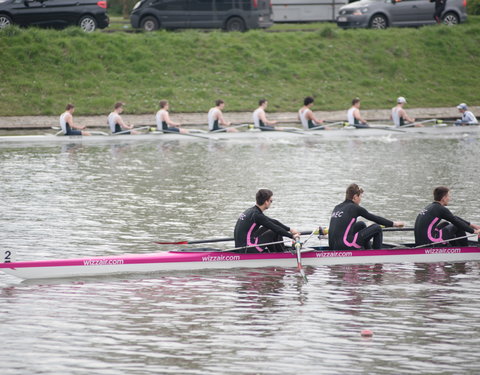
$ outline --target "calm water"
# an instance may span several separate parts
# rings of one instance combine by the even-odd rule
[[[262,269],[192,272],[36,282],[24,282],[0,273],[0,374],[314,374],[480,374],[480,265],[476,262],[460,264],[400,264],[308,268],[309,283],[304,285],[294,269]],[[155,240],[199,239],[230,236],[238,214],[253,204],[256,190],[266,186],[274,191],[274,204],[267,214],[303,231],[327,224],[332,207],[343,200],[346,186],[355,181],[366,189],[363,205],[373,212],[412,225],[417,212],[431,201],[431,188],[442,183],[453,188],[452,212],[479,224],[480,220],[478,163],[480,152],[478,136],[454,139],[397,139],[394,135],[373,140],[329,140],[287,137],[264,142],[212,142],[197,140],[87,146],[75,145],[49,147],[0,147],[1,248],[15,251],[17,260],[113,255],[128,252],[144,253],[169,249],[151,243]],[[361,329],[372,329],[373,338],[361,338]],[[392,240],[409,240],[405,234]]]

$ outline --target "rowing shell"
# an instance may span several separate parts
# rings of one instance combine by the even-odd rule
[[[214,249],[204,249],[200,250],[191,249],[186,251],[174,251],[144,254],[131,254],[115,256],[52,260],[11,262],[11,251],[5,251],[3,263],[0,263],[0,269],[6,273],[24,279],[39,279],[100,276],[107,275],[143,273],[141,274],[164,271],[243,268],[274,267],[292,268],[297,266],[296,255],[288,252],[283,253],[245,254],[229,252],[224,252]],[[477,242],[473,242],[467,247],[421,248],[410,248],[370,250],[327,250],[323,248],[309,248],[302,251],[302,261],[304,266],[340,265],[345,264],[365,264],[419,262],[423,263],[476,261],[480,261],[480,248]]]
[[[425,137],[461,137],[472,134],[479,134],[480,126],[462,126],[407,128],[396,128],[389,126],[383,126],[364,129],[357,129],[348,127],[330,130],[305,131],[300,129],[296,131],[248,131],[233,133],[222,132],[218,133],[186,134],[171,133],[173,134],[151,133],[135,135],[109,135],[75,136],[35,135],[7,136],[0,136],[0,145],[22,144],[26,145],[57,144],[69,144],[73,143],[92,144],[134,142],[183,140],[196,141],[210,141],[227,140],[250,141],[254,139],[262,140],[277,139],[287,139],[291,137],[313,138],[318,140],[351,137],[368,138],[386,136],[392,136],[401,137],[413,135]]]

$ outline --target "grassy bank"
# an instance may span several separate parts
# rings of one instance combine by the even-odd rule
[[[126,101],[128,113],[146,113],[155,111],[159,99],[166,98],[171,101],[171,110],[179,112],[206,111],[218,97],[227,101],[227,110],[248,111],[254,108],[259,98],[269,98],[271,111],[292,111],[297,110],[306,94],[316,97],[316,109],[337,110],[347,108],[352,97],[361,96],[364,108],[389,108],[398,95],[406,96],[411,107],[452,106],[462,102],[479,105],[480,24],[473,22],[455,27],[426,27],[417,29],[359,30],[341,30],[331,24],[318,25],[318,29],[310,32],[267,33],[262,31],[235,33],[186,31],[177,33],[162,31],[148,34],[102,33],[84,34],[75,28],[59,31],[11,28],[0,32],[0,49],[2,53],[0,63],[0,115],[47,115],[60,113],[67,102],[75,103],[79,114],[100,114],[108,112],[116,100]]]

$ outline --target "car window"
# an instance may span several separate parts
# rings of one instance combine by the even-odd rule
[[[186,6],[188,0],[159,0],[159,1],[155,3],[155,7],[160,10],[170,10],[168,11],[177,10],[186,10],[187,6]]]

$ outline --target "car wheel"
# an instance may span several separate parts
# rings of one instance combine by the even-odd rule
[[[6,15],[0,15],[0,29],[6,28],[12,24],[12,21],[10,17]]]
[[[92,16],[88,15],[82,16],[78,24],[81,29],[85,32],[93,32],[97,27],[97,23],[96,19]]]
[[[150,31],[154,31],[159,29],[159,23],[157,19],[155,17],[151,16],[146,16],[148,17],[143,18],[140,25],[143,30],[150,32]]]
[[[244,21],[240,18],[236,17],[233,17],[228,20],[225,26],[225,30],[230,31],[237,31],[242,32],[246,29]]]
[[[385,16],[378,14],[376,15],[374,15],[370,20],[369,24],[369,28],[376,29],[386,29],[388,26],[388,22]]]
[[[450,26],[453,25],[457,25],[459,22],[459,18],[455,13],[449,12],[450,13],[446,13],[443,17],[443,23]]]

